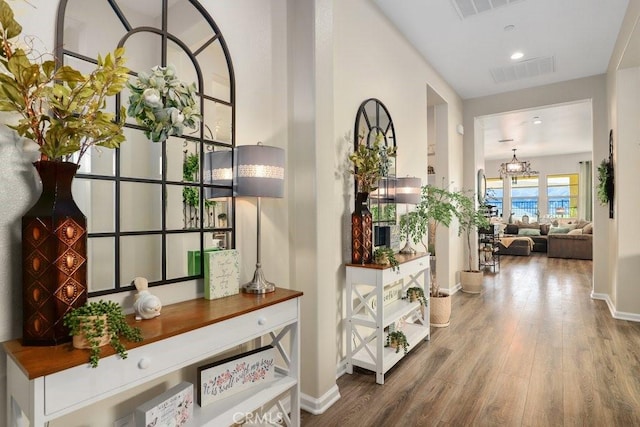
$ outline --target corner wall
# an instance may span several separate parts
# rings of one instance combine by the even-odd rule
[[[636,230],[637,210],[640,200],[636,186],[638,179],[637,165],[640,160],[639,120],[640,112],[640,59],[637,54],[640,44],[640,0],[630,0],[607,71],[607,100],[609,108],[609,123],[613,130],[614,146],[614,170],[615,176],[614,219],[608,220],[610,238],[606,251],[610,254],[607,260],[609,267],[606,286],[594,291],[598,297],[606,300],[613,315],[617,318],[640,321],[640,293],[637,288],[638,266],[640,259],[637,242],[638,234]]]

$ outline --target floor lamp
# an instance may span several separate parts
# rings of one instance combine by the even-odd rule
[[[417,204],[420,202],[421,194],[421,187],[422,183],[420,178],[414,177],[401,177],[396,180],[396,190],[395,199],[396,203],[404,203],[406,212],[407,214],[409,211],[408,204]],[[416,250],[411,247],[409,234],[408,232],[405,246],[400,251],[401,254],[415,254]]]
[[[267,146],[258,143],[257,145],[246,145],[236,147],[235,165],[236,174],[234,188],[237,197],[257,197],[257,254],[256,269],[251,281],[243,285],[242,290],[248,293],[262,294],[275,291],[275,284],[266,280],[261,267],[261,197],[280,198],[284,197],[284,165],[285,161],[284,150],[280,148]]]

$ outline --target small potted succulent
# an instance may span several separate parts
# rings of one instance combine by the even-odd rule
[[[120,339],[120,335],[131,342],[139,342],[143,340],[140,328],[129,326],[120,306],[116,302],[100,300],[96,302],[89,302],[68,312],[63,319],[64,325],[69,328],[69,335],[73,336],[73,346],[80,349],[89,348],[90,352],[89,363],[93,368],[97,367],[100,356],[100,347],[109,344],[124,360],[127,356],[127,352]]]
[[[380,265],[390,265],[393,271],[399,270],[399,264],[395,256],[393,249],[386,247],[379,247],[373,252],[374,263]]]
[[[405,355],[407,354],[409,345],[406,335],[401,331],[393,331],[388,333],[387,338],[386,346],[390,347],[395,348],[397,354],[402,346]]]

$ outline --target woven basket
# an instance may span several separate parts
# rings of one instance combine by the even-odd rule
[[[431,326],[438,327],[444,327],[449,326],[450,322],[451,310],[451,295],[447,295],[442,297],[430,297],[431,306],[430,315],[430,320]]]
[[[460,279],[463,292],[468,293],[476,294],[481,293],[483,286],[483,271],[462,271],[461,274]]]
[[[81,335],[74,335],[72,343],[74,348],[81,349],[92,348],[88,341],[84,333],[79,334]],[[111,334],[105,334],[100,337],[98,346],[101,347],[109,344],[111,338]],[[91,321],[97,317],[102,317],[104,322],[108,321],[106,314],[101,316],[87,316],[87,321]]]

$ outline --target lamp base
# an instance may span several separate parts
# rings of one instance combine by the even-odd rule
[[[242,290],[247,293],[262,294],[272,292],[274,292],[276,287],[274,283],[267,281],[265,278],[260,264],[257,264],[255,272],[252,280],[242,286]]]
[[[410,243],[409,240],[407,240],[405,246],[398,252],[401,254],[409,255],[413,255],[417,253],[417,251],[413,248],[412,248]]]

